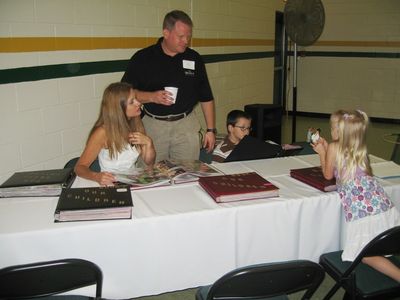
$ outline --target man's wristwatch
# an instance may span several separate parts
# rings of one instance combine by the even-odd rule
[[[208,128],[207,127],[206,132],[211,132],[215,134],[217,133],[217,129],[215,128]]]

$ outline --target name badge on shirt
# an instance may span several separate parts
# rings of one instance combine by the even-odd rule
[[[186,69],[195,70],[195,62],[193,61],[186,60],[182,60],[183,64],[183,68]]]

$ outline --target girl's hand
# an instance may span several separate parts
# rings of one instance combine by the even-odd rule
[[[100,172],[96,174],[96,181],[102,186],[113,186],[116,180],[113,174],[108,172]]]
[[[131,145],[142,145],[149,146],[152,144],[152,140],[146,135],[140,132],[133,132],[128,135],[128,140]]]
[[[321,143],[324,147],[326,152],[328,148],[328,143],[324,138],[320,137],[320,140],[319,138],[318,143]]]
[[[325,156],[327,150],[328,144],[325,139],[321,138],[320,138],[317,143],[311,145],[314,151],[320,155],[321,156]]]

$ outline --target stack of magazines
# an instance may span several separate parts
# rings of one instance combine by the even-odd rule
[[[129,185],[131,189],[139,189],[149,187],[162,186],[189,182],[198,181],[200,177],[205,177],[218,175],[222,174],[210,165],[197,160],[183,160],[179,161],[163,160],[156,164],[153,168],[148,169],[136,169],[134,174],[114,174],[118,182],[124,183]]]

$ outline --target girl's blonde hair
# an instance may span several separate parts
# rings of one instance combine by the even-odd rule
[[[368,156],[366,141],[366,132],[369,122],[369,118],[365,112],[358,110],[347,111],[341,110],[336,112],[332,115],[331,120],[337,120],[338,138],[337,168],[339,176],[339,181],[344,182],[352,179],[356,176],[357,168],[359,168],[367,174],[372,176],[372,172]]]
[[[99,116],[89,134],[89,138],[98,127],[104,127],[106,135],[106,146],[109,151],[110,158],[116,158],[119,152],[121,152],[126,146],[128,142],[128,134],[131,132],[140,132],[145,133],[144,127],[140,116],[129,118],[126,115],[126,110],[128,98],[132,89],[130,84],[123,82],[111,83],[104,91]]]

